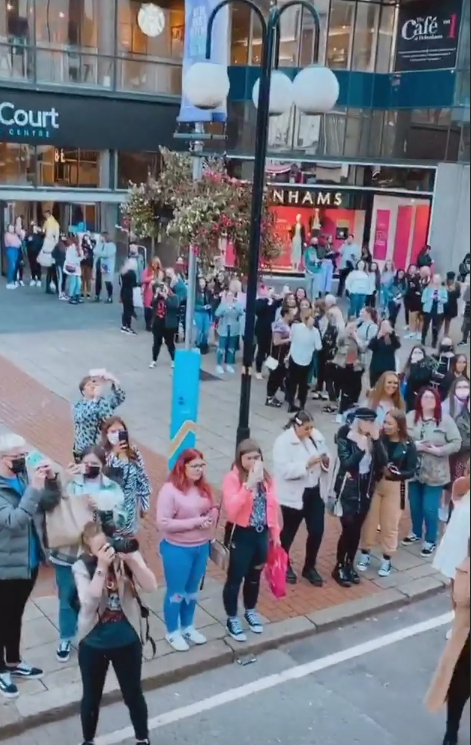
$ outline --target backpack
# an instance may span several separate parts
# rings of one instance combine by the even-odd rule
[[[145,636],[140,635],[140,639],[143,650],[148,642],[152,650],[152,658],[156,658],[157,650],[155,641],[152,637],[150,631],[150,610],[143,602],[136,589],[132,573],[125,564],[125,574],[130,581],[134,597],[139,607],[141,619],[145,622]],[[97,559],[92,556],[84,554],[78,560],[84,564],[92,581],[97,567]],[[75,611],[78,617],[81,609],[80,600],[75,583],[69,600],[69,605]],[[99,616],[99,623],[101,623],[101,619]]]

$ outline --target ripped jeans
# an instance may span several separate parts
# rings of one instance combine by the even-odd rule
[[[268,527],[259,533],[255,528],[236,526],[232,535],[230,559],[227,577],[223,592],[223,600],[226,613],[229,618],[235,618],[238,614],[238,601],[240,590],[243,583],[243,598],[245,611],[256,610],[260,589],[262,571],[267,561],[269,544],[269,532]]]
[[[162,559],[167,589],[164,604],[164,618],[168,634],[173,634],[180,629],[184,630],[193,627],[199,589],[207,567],[210,546],[209,542],[196,546],[188,546],[172,544],[164,539],[159,546]]]

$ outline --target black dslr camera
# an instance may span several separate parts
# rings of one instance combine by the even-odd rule
[[[116,553],[128,555],[139,551],[139,543],[137,539],[124,537],[117,535],[117,531],[112,512],[105,512],[101,511],[97,513],[102,526],[103,532],[108,540],[109,545]]]

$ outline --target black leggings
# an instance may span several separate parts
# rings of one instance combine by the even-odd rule
[[[306,404],[309,386],[308,385],[310,366],[302,366],[297,364],[290,358],[287,379],[287,400],[290,405],[294,406],[297,394],[298,400],[301,408],[304,409]]]
[[[36,569],[31,579],[25,580],[0,580],[0,674],[6,672],[8,665],[12,666],[21,662],[20,649],[22,626],[22,620],[26,604],[34,587],[38,573]]]
[[[454,671],[448,694],[447,733],[454,738],[458,735],[461,721],[464,709],[470,697],[470,638],[468,635],[468,639],[463,649]]]
[[[257,374],[262,372],[263,364],[267,358],[270,354],[271,347],[272,343],[272,335],[270,331],[267,333],[262,333],[257,336],[257,350],[255,360],[256,370]]]
[[[272,356],[279,362],[278,366],[275,370],[271,370],[269,376],[267,383],[267,398],[274,398],[280,388],[282,388],[286,377],[287,371],[285,360],[289,350],[289,344],[282,344],[284,345],[274,346],[272,352]]]
[[[165,341],[168,351],[172,361],[175,359],[175,352],[176,348],[175,341],[177,330],[175,329],[168,329],[161,323],[154,323],[152,327],[153,339],[153,345],[152,356],[153,362],[157,362],[163,342]]]
[[[122,314],[122,326],[127,329],[131,329],[132,324],[132,320],[135,315],[134,305],[132,297],[122,296],[123,311]]]
[[[223,600],[226,613],[229,618],[235,618],[238,613],[238,599],[241,587],[243,582],[243,597],[245,610],[255,610],[258,601],[262,572],[267,560],[269,541],[269,533],[268,528],[259,534],[254,528],[245,528],[237,526],[233,531],[230,544],[231,548],[229,568],[223,592]]]
[[[42,268],[37,259],[38,259],[39,252],[31,248],[28,248],[27,253],[30,267],[31,275],[31,279],[36,281],[40,281],[42,277]]]
[[[281,507],[283,518],[283,529],[281,535],[281,544],[285,551],[289,554],[293,543],[303,520],[306,524],[308,534],[306,546],[306,554],[304,568],[308,570],[315,568],[325,529],[325,504],[321,496],[319,487],[305,489],[303,496],[303,506],[301,510],[283,506]]]
[[[107,650],[93,647],[83,642],[79,645],[79,651],[78,655],[83,687],[83,696],[81,706],[81,718],[84,742],[93,742],[96,734],[102,697],[107,673],[111,663],[116,675],[124,701],[129,711],[132,723],[137,741],[145,741],[149,737],[148,726],[148,711],[141,684],[142,664],[142,647],[140,642],[137,638],[135,643],[122,647]]]
[[[362,529],[368,513],[368,509],[362,509],[360,513],[356,514],[350,514],[344,515],[341,519],[342,533],[339,540],[337,552],[337,561],[339,565],[343,566],[347,563],[353,564],[360,545],[361,535]]]
[[[425,347],[430,326],[432,326],[432,346],[437,348],[439,335],[444,321],[444,314],[423,313],[422,343]]]
[[[338,388],[340,392],[340,402],[339,413],[343,414],[353,407],[358,403],[362,389],[362,383],[363,371],[359,371],[355,370],[353,365],[346,365],[345,369],[338,366],[337,371]]]

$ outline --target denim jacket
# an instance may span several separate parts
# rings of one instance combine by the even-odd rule
[[[431,284],[424,289],[422,296],[422,305],[424,313],[430,313],[432,310],[434,297],[434,293],[438,292],[438,306],[437,313],[440,315],[444,313],[446,305],[448,301],[448,293],[445,287],[434,288]]]
[[[244,309],[238,304],[228,305],[223,301],[216,310],[216,316],[219,320],[218,327],[218,333],[219,337],[230,337],[240,336],[242,327],[241,322],[244,315]]]

